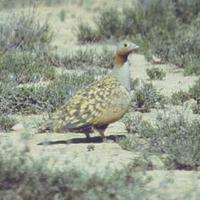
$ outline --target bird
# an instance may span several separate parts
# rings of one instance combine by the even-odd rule
[[[108,125],[112,123],[121,119],[128,110],[131,101],[130,92],[130,64],[128,60],[128,56],[139,48],[136,44],[129,42],[121,42],[118,46],[114,60],[114,66],[110,74],[100,79],[81,89],[54,113],[51,121],[47,127],[40,129],[40,132],[48,129],[54,132],[81,132],[85,133],[87,139],[91,138],[90,137],[90,132],[97,131],[104,140],[106,138],[104,133]]]

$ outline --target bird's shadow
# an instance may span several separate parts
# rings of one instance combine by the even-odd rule
[[[98,136],[94,137],[88,138],[74,138],[67,140],[63,140],[49,141],[45,141],[37,144],[40,145],[49,145],[68,144],[72,144],[89,143],[102,143],[104,142],[102,137]],[[106,140],[116,142],[122,139],[126,138],[126,136],[124,135],[110,135],[105,138]]]

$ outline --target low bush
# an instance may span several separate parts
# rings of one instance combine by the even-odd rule
[[[126,115],[123,119],[123,121],[126,127],[127,132],[133,134],[138,134],[142,137],[149,138],[147,137],[152,137],[153,133],[154,135],[154,130],[151,124],[151,123],[148,122],[143,120],[142,117],[143,116],[139,114],[136,114],[132,115]],[[145,134],[148,132],[148,135]],[[152,134],[149,134],[150,133]]]
[[[123,37],[122,26],[122,20],[120,12],[115,8],[107,8],[100,10],[98,17],[95,20],[98,32],[100,33],[102,38],[110,39],[111,37],[120,38],[122,35]]]
[[[181,90],[180,91],[173,93],[171,97],[171,101],[173,105],[180,105],[184,103],[186,101],[190,99],[190,95],[188,94],[189,93]]]
[[[134,92],[133,95],[132,102],[132,106],[137,110],[143,112],[149,112],[151,108],[160,108],[164,106],[164,101],[165,101],[164,97],[160,94],[152,84],[153,83],[149,83],[141,82],[138,87],[136,87]]]
[[[185,111],[167,111],[162,114],[159,114],[155,123],[152,125],[146,122],[139,120],[139,124],[136,124],[137,129],[133,128],[129,128],[129,134],[135,134],[135,132],[142,138],[146,141],[145,145],[141,145],[141,143],[135,143],[135,138],[130,136],[131,139],[126,143],[122,147],[134,150],[138,149],[146,154],[147,153],[160,154],[160,155],[164,154],[169,155],[174,164],[177,169],[197,169],[200,165],[200,145],[199,147],[200,137],[199,133],[200,131],[200,123],[199,119],[189,117],[190,115]],[[132,118],[132,124],[130,120],[130,123],[126,125],[129,127],[135,127],[135,122]]]
[[[187,75],[185,76],[194,74],[196,75],[200,75],[200,60],[196,59],[194,59],[192,60],[186,64],[184,71],[184,74]]]
[[[16,122],[15,118],[10,116],[1,114],[0,117],[0,132],[6,132],[10,131],[12,127],[16,124]]]
[[[0,112],[5,113],[22,113],[27,114],[45,112],[43,111],[52,112],[57,108],[62,105],[79,89],[89,84],[95,80],[96,73],[92,71],[89,71],[81,75],[75,74],[67,74],[59,76],[53,81],[46,85],[37,85],[18,87],[13,84],[6,84],[0,83]]]
[[[197,103],[193,105],[192,106],[191,108],[194,114],[199,114],[200,116],[200,103],[198,100]]]
[[[36,50],[46,50],[49,46],[50,43],[52,39],[53,34],[47,22],[41,24],[39,20],[36,15],[37,11],[33,9],[29,14],[22,13],[20,14],[12,14],[12,15],[8,20],[4,21],[0,24],[0,55],[6,53],[6,52],[14,49],[23,50],[27,50],[31,51]]]
[[[190,97],[195,99],[196,100],[200,99],[200,77],[194,84],[191,88],[190,86],[189,93]]]
[[[174,93],[172,94],[171,101],[174,105],[178,105],[182,104],[186,101],[190,99],[193,99],[198,101],[200,98],[200,77],[189,89],[189,91],[185,92],[187,91],[181,91],[183,90]]]
[[[79,42],[83,44],[87,43],[96,42],[97,42],[103,38],[99,35],[99,34],[97,30],[93,29],[90,25],[82,22],[80,22],[77,27],[76,34],[76,36]]]
[[[106,47],[101,50],[98,51],[93,48],[89,48],[83,49],[79,48],[78,50],[72,51],[67,51],[64,56],[53,55],[49,56],[49,62],[55,66],[61,67],[60,66],[64,67],[68,69],[86,69],[105,68],[113,68],[114,64],[114,57],[115,53],[114,50],[107,48]]]
[[[161,69],[157,67],[153,67],[151,68],[147,68],[146,71],[147,74],[151,80],[162,80],[166,75],[166,73]]]
[[[40,81],[44,81],[53,80],[55,77],[55,70],[51,65],[50,67],[46,61],[41,57],[43,56],[38,56],[34,53],[29,52],[11,51],[13,52],[8,52],[1,57],[0,64],[0,70],[1,72],[0,77],[0,81],[5,82],[11,82],[19,84],[28,83],[33,82],[31,83],[36,83]]]

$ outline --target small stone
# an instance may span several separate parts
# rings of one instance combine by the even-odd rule
[[[95,149],[95,145],[91,144],[87,146],[87,150],[90,151],[94,151]]]

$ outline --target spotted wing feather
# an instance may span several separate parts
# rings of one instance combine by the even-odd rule
[[[108,77],[96,82],[85,88],[76,93],[77,94],[73,97],[63,106],[56,112],[54,121],[53,130],[58,132],[59,131],[67,130],[71,131],[72,130],[86,128],[91,126],[95,124],[96,121],[98,121],[98,118],[101,114],[103,110],[110,106],[112,99],[113,93],[117,91],[114,89],[120,86],[120,84],[115,78],[111,77]]]

